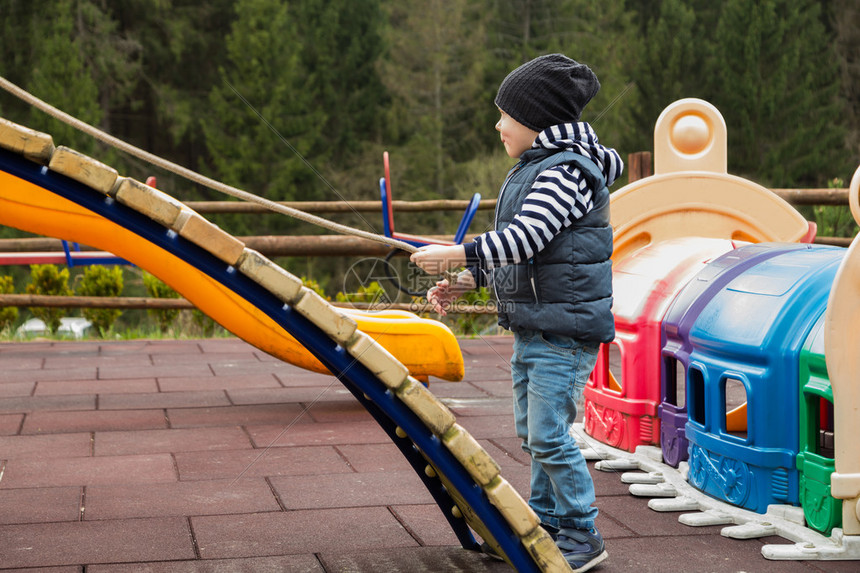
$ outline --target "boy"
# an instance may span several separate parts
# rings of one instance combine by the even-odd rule
[[[495,228],[466,245],[425,247],[412,255],[411,260],[425,271],[436,273],[466,265],[454,285],[443,279],[427,292],[427,298],[439,314],[465,290],[484,284],[485,272],[499,300],[499,325],[514,331],[512,370],[516,430],[524,451],[531,456],[531,490],[529,502],[575,572],[587,571],[607,558],[603,539],[593,525],[596,515],[594,487],[585,461],[569,431],[585,384],[595,364],[599,343],[614,339],[611,272],[612,234],[609,216],[609,187],[620,175],[624,165],[616,151],[600,145],[590,125],[578,121],[583,108],[599,90],[599,81],[588,67],[560,54],[549,54],[527,62],[510,73],[501,84],[495,101],[501,115],[496,127],[509,156],[520,159],[508,175],[500,191],[496,209]]]

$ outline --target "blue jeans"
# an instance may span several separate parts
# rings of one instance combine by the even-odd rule
[[[523,440],[522,448],[531,457],[531,491],[529,504],[544,523],[560,528],[592,529],[598,510],[593,505],[595,498],[594,486],[584,458],[569,431],[577,415],[577,404],[582,397],[584,386],[597,361],[597,345],[586,345],[572,338],[530,330],[515,331],[512,362],[514,412],[517,435]]]

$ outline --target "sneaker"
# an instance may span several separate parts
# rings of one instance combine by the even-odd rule
[[[484,541],[481,545],[481,551],[486,555],[496,560],[503,561],[503,559],[490,544]],[[555,542],[556,541],[559,529],[549,524],[540,524]]]
[[[602,537],[596,529],[586,530],[565,528],[558,531],[556,542],[563,555],[575,573],[581,573],[589,570],[603,561],[608,557]]]
[[[541,527],[549,534],[553,541],[556,541],[559,532],[559,528],[553,526],[548,524],[542,523]]]

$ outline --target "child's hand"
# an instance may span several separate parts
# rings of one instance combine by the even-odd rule
[[[452,286],[446,278],[438,282],[435,286],[428,290],[427,295],[427,299],[429,304],[433,305],[434,311],[443,316],[447,315],[447,310],[452,302],[458,298],[465,291],[475,288],[474,278],[470,271],[463,271],[457,277],[457,282]]]
[[[427,245],[411,255],[410,260],[420,268],[429,274],[440,275],[444,272],[453,268],[462,267],[465,263],[465,248],[461,245],[446,246],[440,245]]]

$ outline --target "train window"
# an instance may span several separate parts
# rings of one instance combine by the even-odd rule
[[[688,373],[689,379],[689,387],[690,393],[687,397],[688,403],[688,413],[689,419],[701,425],[705,425],[705,389],[704,378],[702,372],[695,368],[691,368]]]
[[[683,362],[669,356],[664,356],[663,363],[665,382],[665,392],[664,401],[675,406],[680,409],[685,406],[686,396],[686,372]]]
[[[818,420],[817,427],[817,448],[816,453],[824,457],[832,459],[835,458],[834,447],[833,403],[828,400],[819,396],[818,401],[817,416]]]
[[[614,342],[604,346],[608,351],[608,373],[609,371],[608,389],[621,393],[623,386],[623,367],[622,352],[619,346]]]
[[[725,424],[724,427],[727,433],[745,440],[747,437],[748,423],[747,414],[747,397],[746,388],[741,380],[728,377],[723,380],[723,388]]]

